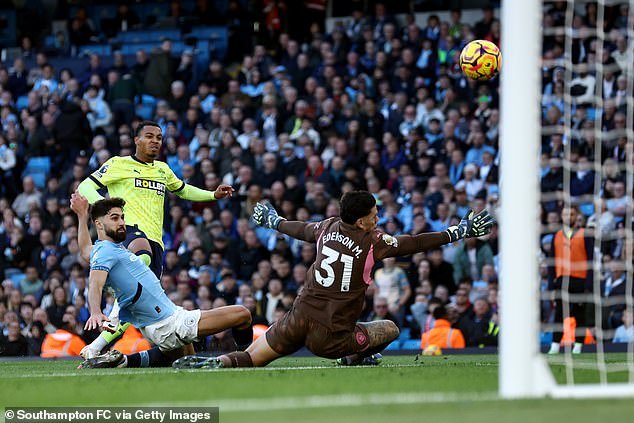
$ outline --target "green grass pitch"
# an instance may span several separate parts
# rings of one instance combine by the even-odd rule
[[[94,405],[127,406],[220,406],[220,422],[347,422],[452,422],[469,423],[567,421],[576,422],[630,422],[634,415],[634,400],[550,400],[502,401],[497,396],[498,358],[489,355],[424,357],[408,356],[386,356],[380,367],[337,368],[330,359],[292,357],[279,360],[268,367],[257,369],[178,371],[170,369],[124,369],[76,370],[78,362],[66,361],[19,362],[0,362],[0,406],[89,406]],[[629,376],[625,354],[609,354],[607,358],[610,382],[627,381]],[[594,366],[595,354],[587,354],[574,360],[582,368],[574,371],[578,382],[598,382],[598,374]],[[560,381],[566,380],[563,357],[550,358],[554,376]]]

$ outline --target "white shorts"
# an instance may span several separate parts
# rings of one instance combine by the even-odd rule
[[[197,337],[198,325],[201,315],[201,310],[195,310],[189,311],[177,306],[176,311],[172,315],[165,319],[140,329],[145,338],[157,346],[162,351],[167,351],[176,349],[193,342]]]

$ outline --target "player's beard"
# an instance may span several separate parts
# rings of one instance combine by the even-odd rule
[[[118,230],[113,230],[105,227],[105,231],[106,235],[112,239],[117,243],[122,242],[126,239],[126,233],[125,228],[120,231]]]

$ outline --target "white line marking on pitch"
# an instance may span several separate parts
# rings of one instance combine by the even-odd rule
[[[27,374],[1,376],[0,380],[9,379],[39,378],[46,377],[79,377],[102,376],[135,375],[156,374],[185,373],[196,373],[231,372],[277,371],[292,371],[327,370],[335,369],[341,371],[367,368],[372,366],[339,367],[334,365],[325,365],[321,366],[301,366],[295,367],[291,366],[277,367],[244,368],[212,369],[180,370],[165,368],[148,368],[104,369],[88,369],[77,371],[73,369],[68,369],[70,373],[54,372],[54,373],[42,371],[34,372]],[[378,369],[393,368],[422,367],[424,364],[405,364],[395,365],[383,364],[377,367],[373,367]]]
[[[212,402],[207,401],[203,402],[197,401],[170,403],[169,406],[178,407],[182,406],[219,407],[221,412],[246,412],[301,409],[310,408],[350,407],[359,406],[384,405],[393,404],[397,405],[408,404],[439,403],[494,400],[499,398],[495,392],[467,393],[449,393],[430,392],[426,393],[408,392],[401,393],[381,394],[353,394],[331,395],[317,395],[301,397],[251,398],[220,400]],[[151,403],[143,405],[148,407],[159,406],[166,406],[166,403]]]

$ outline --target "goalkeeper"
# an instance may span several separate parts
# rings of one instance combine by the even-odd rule
[[[316,243],[317,249],[316,259],[308,271],[304,287],[289,311],[245,350],[217,357],[186,356],[174,361],[173,368],[262,367],[280,357],[291,354],[305,346],[318,357],[339,358],[341,365],[377,364],[376,354],[386,348],[399,334],[398,328],[390,319],[357,324],[365,302],[367,286],[372,282],[370,275],[375,262],[385,258],[409,255],[465,238],[483,236],[490,232],[493,220],[485,209],[477,214],[471,211],[455,226],[449,227],[446,231],[409,235],[393,236],[377,231],[376,226],[378,220],[376,202],[372,194],[366,191],[351,191],[341,197],[340,216],[313,223],[287,220],[279,216],[271,205],[258,203],[254,208],[253,219],[257,225],[272,229],[304,241]]]
[[[123,244],[151,269],[160,281],[163,265],[163,248],[162,235],[165,194],[169,191],[184,199],[194,201],[207,201],[225,198],[232,195],[233,189],[230,185],[220,185],[214,192],[203,190],[187,184],[176,177],[167,164],[157,160],[161,150],[163,139],[161,128],[156,122],[144,121],[137,126],[135,137],[136,151],[134,155],[125,157],[115,156],[111,158],[83,181],[78,188],[80,194],[88,199],[91,204],[104,198],[99,194],[98,189],[106,188],[110,197],[119,197],[125,199],[126,238]],[[82,358],[93,358],[108,344],[123,334],[129,325],[125,323],[121,324],[118,318],[118,306],[116,303],[109,317],[110,321],[96,340],[82,350]]]

